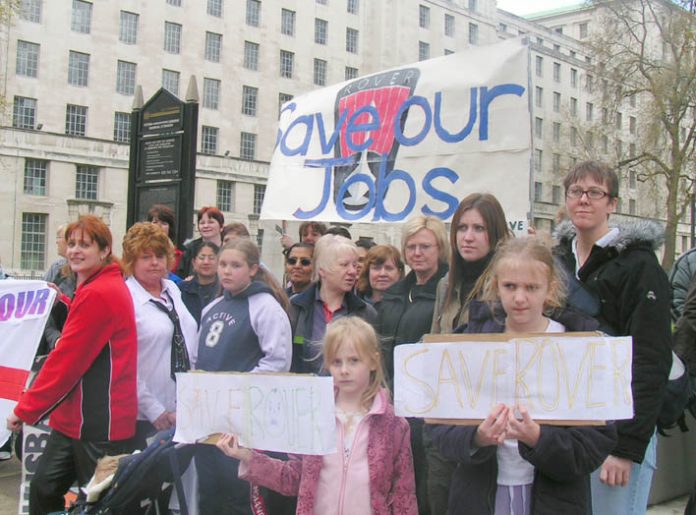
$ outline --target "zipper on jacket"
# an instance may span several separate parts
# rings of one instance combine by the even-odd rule
[[[348,469],[352,460],[354,445],[352,445],[350,454],[347,460],[345,454],[345,446],[344,444],[345,436],[343,424],[341,421],[340,426],[340,432],[342,448],[340,449],[343,465],[343,472],[340,491],[339,494],[339,507],[338,515],[343,515],[344,507],[344,501]],[[368,412],[359,423],[356,429],[353,440],[353,444],[355,443],[360,431],[370,414]],[[368,473],[369,471],[369,462],[368,464]]]

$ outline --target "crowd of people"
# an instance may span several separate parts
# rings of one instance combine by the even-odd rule
[[[51,270],[50,280],[61,293],[54,309],[69,310],[49,327],[55,336],[41,370],[7,421],[13,431],[50,415],[51,435],[30,488],[32,515],[62,510],[64,493],[74,482],[87,483],[99,457],[144,448],[153,433],[176,426],[176,372],[207,371],[317,373],[334,377],[338,452],[325,456],[272,455],[240,446],[237,435],[223,435],[215,446],[198,444],[195,454],[199,514],[253,514],[250,484],[262,487],[268,513],[441,514],[644,514],[656,459],[656,424],[672,361],[669,281],[654,252],[661,242],[659,228],[651,222],[609,226],[619,198],[617,173],[600,163],[588,160],[571,169],[564,181],[567,220],[559,225],[553,244],[541,235],[516,237],[510,232],[501,203],[490,193],[473,193],[462,199],[448,229],[436,216],[413,216],[402,227],[401,249],[364,239],[353,242],[347,229],[312,221],[301,224],[298,243],[284,234],[285,276],[279,280],[262,264],[260,253],[243,224],[226,225],[222,212],[210,206],[197,212],[199,238],[179,247],[175,242],[175,214],[165,206],[153,206],[146,221],[131,226],[123,241],[123,260],[115,259],[109,227],[92,215],[60,228],[57,240],[66,246],[64,260]],[[397,418],[391,403],[395,346],[420,341],[426,333],[555,333],[592,330],[633,338],[632,390],[634,418],[592,426],[554,426],[536,422],[524,405],[496,405],[478,426],[425,424],[422,418]],[[686,299],[696,299],[694,287]]]

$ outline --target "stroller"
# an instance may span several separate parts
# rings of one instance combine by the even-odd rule
[[[159,502],[162,498],[164,489],[169,490],[168,484],[172,483],[179,499],[181,515],[188,515],[185,496],[180,474],[188,467],[193,455],[193,445],[175,444],[173,441],[174,429],[157,432],[152,443],[140,453],[125,456],[120,459],[111,483],[96,501],[81,500],[67,512],[71,515],[115,515],[120,514],[147,515],[160,514]],[[165,497],[162,502],[167,502],[169,495]]]

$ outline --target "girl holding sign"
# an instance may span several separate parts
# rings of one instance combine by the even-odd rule
[[[210,371],[247,372],[288,372],[292,355],[290,322],[286,311],[288,303],[287,298],[281,287],[268,271],[261,267],[259,249],[251,240],[238,238],[224,245],[218,257],[218,275],[224,294],[204,308],[201,318],[196,369]],[[252,514],[248,484],[237,479],[238,461],[227,458],[211,445],[200,445],[196,453],[200,497],[199,508],[201,514]]]
[[[275,490],[285,495],[298,495],[297,514],[336,513],[414,515],[418,513],[411,451],[409,426],[405,419],[396,417],[385,386],[380,353],[376,333],[368,323],[357,317],[345,317],[328,324],[323,347],[325,365],[333,376],[336,394],[337,452],[324,456],[296,456],[287,461],[282,461],[239,446],[236,435],[224,435],[216,445],[227,455],[241,461],[239,477]]]
[[[503,515],[585,514],[590,511],[589,474],[600,466],[617,441],[614,425],[602,426],[564,427],[538,424],[523,405],[507,406],[500,404],[494,408],[486,419],[478,426],[432,426],[433,437],[444,457],[457,462],[450,489],[448,514],[469,513]],[[576,311],[561,308],[564,301],[564,291],[550,249],[535,238],[507,239],[498,247],[491,263],[490,276],[484,287],[483,297],[487,302],[472,301],[465,333],[504,333],[514,334],[595,330],[597,325],[594,320]]]

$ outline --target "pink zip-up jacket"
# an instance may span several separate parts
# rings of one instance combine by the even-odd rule
[[[410,442],[410,430],[406,420],[395,415],[385,390],[381,390],[377,395],[370,410],[356,429],[350,458],[344,461],[343,428],[337,419],[337,453],[324,456],[307,455],[293,456],[287,461],[278,460],[256,452],[248,463],[240,463],[239,477],[289,496],[298,495],[297,515],[311,515],[317,513],[355,513],[354,509],[366,495],[365,491],[354,486],[361,481],[350,481],[351,471],[365,469],[365,459],[369,476],[369,504],[372,515],[418,515],[414,473]],[[320,474],[323,481],[336,486],[333,488],[319,490]]]

